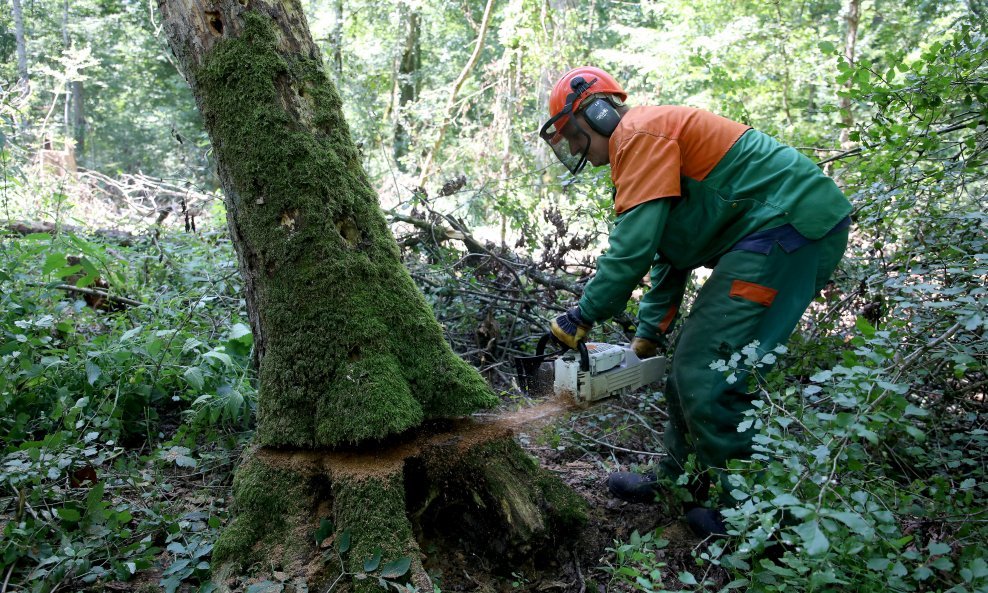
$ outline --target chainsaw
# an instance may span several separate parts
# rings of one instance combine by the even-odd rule
[[[527,393],[540,395],[547,392],[550,380],[554,395],[571,397],[576,403],[586,406],[595,401],[625,394],[658,381],[664,376],[667,360],[664,356],[639,359],[628,343],[614,344],[594,342],[580,342],[575,352],[557,341],[550,332],[543,336],[538,343],[535,356],[515,357],[520,387]],[[561,348],[553,352],[545,353],[550,341]]]

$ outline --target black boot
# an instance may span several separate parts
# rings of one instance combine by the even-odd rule
[[[662,488],[657,477],[654,473],[614,472],[609,475],[607,482],[608,489],[613,496],[629,502],[644,503],[654,503]]]
[[[700,507],[696,507],[688,511],[685,516],[688,525],[693,532],[697,537],[704,538],[712,536],[724,536],[728,533],[722,517],[717,510]]]

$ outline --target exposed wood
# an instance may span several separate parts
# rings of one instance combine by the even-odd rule
[[[241,509],[276,504],[284,498],[295,514],[264,525],[264,542],[243,554],[237,562],[247,566],[270,549],[278,550],[277,561],[290,581],[305,570],[308,583],[335,583],[341,578],[339,564],[313,561],[330,555],[345,531],[353,544],[343,557],[343,569],[361,572],[364,559],[374,552],[374,543],[360,536],[382,526],[400,535],[398,543],[384,550],[382,563],[405,557],[413,560],[409,580],[420,587],[428,580],[426,570],[455,552],[483,558],[487,564],[520,571],[535,563],[557,560],[577,536],[586,508],[583,500],[568,490],[555,487],[556,477],[537,467],[511,437],[517,429],[535,429],[575,409],[571,400],[551,399],[537,406],[480,419],[463,419],[436,426],[405,439],[362,451],[307,451],[258,448],[251,450],[243,463],[243,473],[235,487],[235,500]],[[243,584],[239,571],[229,564],[218,574],[222,590],[231,591]],[[314,542],[311,536],[326,517],[331,517],[337,531],[325,542]],[[401,503],[384,515],[380,515],[381,493],[400,493]],[[229,528],[237,535],[260,528],[241,513]],[[377,591],[373,577],[370,583],[355,582],[357,590]],[[253,486],[266,486],[267,496],[259,501]],[[288,480],[269,481],[271,476],[291,476]],[[310,514],[309,509],[325,509],[322,514]],[[277,492],[286,482],[294,487]]]

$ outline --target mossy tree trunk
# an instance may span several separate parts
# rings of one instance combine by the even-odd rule
[[[163,0],[164,23],[174,54],[192,88],[211,139],[226,200],[229,225],[240,261],[259,363],[260,393],[257,439],[262,445],[305,447],[336,446],[383,438],[419,425],[424,419],[466,414],[497,402],[479,375],[451,352],[431,311],[402,264],[343,117],[339,95],[326,75],[297,0]]]
[[[298,0],[159,0],[165,30],[178,64],[191,87],[212,143],[246,293],[259,370],[259,410],[255,444],[234,477],[235,519],[214,547],[214,566],[227,586],[246,574],[276,571],[311,583],[361,572],[364,559],[379,550],[385,559],[407,558],[419,585],[427,582],[417,540],[428,535],[433,524],[459,524],[450,514],[476,516],[487,532],[472,533],[495,554],[547,545],[584,516],[580,500],[528,460],[509,435],[481,427],[435,441],[436,430],[408,433],[430,419],[462,416],[498,402],[479,374],[451,352],[431,311],[402,264],[343,117],[340,96],[325,74]],[[345,558],[320,549],[313,537],[325,519],[333,519],[339,538],[353,538]],[[356,589],[376,589],[375,579],[356,580]]]

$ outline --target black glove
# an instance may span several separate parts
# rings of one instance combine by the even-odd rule
[[[558,316],[551,322],[551,330],[553,335],[562,343],[575,351],[578,347],[578,343],[582,341],[592,327],[593,323],[584,321],[581,314],[578,306],[570,309],[565,313]]]

